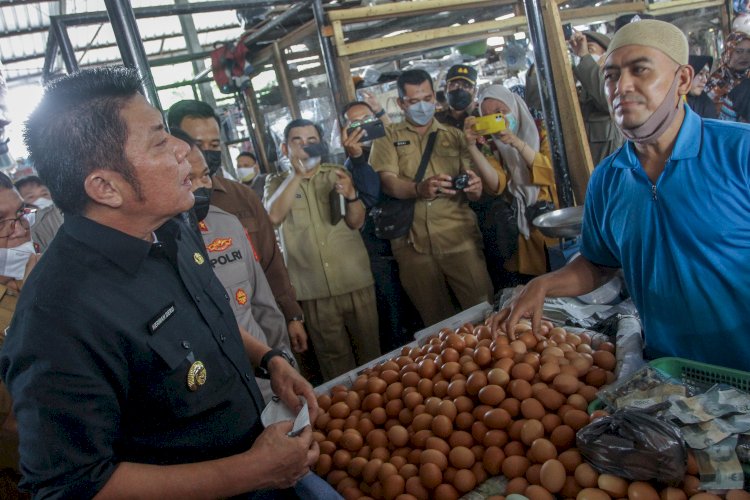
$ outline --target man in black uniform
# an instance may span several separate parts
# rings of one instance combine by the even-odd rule
[[[264,404],[253,376],[255,365],[269,372],[275,392],[292,408],[300,409],[303,395],[314,419],[318,408],[311,387],[285,360],[238,327],[224,290],[200,251],[201,241],[175,216],[193,206],[187,154],[190,147],[166,132],[160,113],[139,94],[140,82],[135,70],[118,67],[84,71],[57,80],[48,87],[44,98],[27,123],[26,141],[40,176],[67,217],[57,236],[25,285],[0,358],[0,376],[10,387],[20,435],[22,485],[40,497],[90,498],[94,496],[171,497],[226,497],[259,490],[290,488],[307,472],[319,453],[308,426],[298,437],[288,437],[291,421],[262,428],[259,416]]]
[[[476,107],[475,103],[477,72],[473,67],[461,64],[457,64],[449,68],[446,77],[446,86],[445,93],[447,98],[448,108],[435,114],[435,118],[441,123],[458,128],[463,131],[464,122],[467,117],[473,114],[477,116],[475,112]]]

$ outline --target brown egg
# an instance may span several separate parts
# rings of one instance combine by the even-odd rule
[[[509,480],[505,491],[505,495],[518,494],[523,495],[526,489],[530,485],[525,477],[516,477],[516,478]]]
[[[533,419],[528,419],[523,425],[521,431],[521,441],[529,447],[533,441],[544,436],[544,428],[542,424],[539,420]]]
[[[687,462],[686,473],[690,475],[697,475],[699,472],[698,465],[694,453],[690,450],[688,450]]]
[[[373,448],[387,447],[388,443],[388,437],[386,431],[382,429],[374,429],[367,435],[365,439],[368,445]]]
[[[734,489],[736,490],[729,490],[726,494],[726,500],[746,500],[750,499],[750,493],[744,490],[740,490]]]
[[[601,368],[605,370],[613,370],[616,365],[616,359],[614,355],[610,352],[603,350],[598,350],[593,353],[593,360],[596,365]]]
[[[486,432],[481,442],[486,447],[494,446],[499,447],[504,447],[508,443],[509,437],[506,431],[502,430],[494,429]]]
[[[580,453],[577,449],[573,448],[565,451],[559,454],[558,459],[564,465],[566,470],[568,474],[573,474],[578,466],[584,461]]]
[[[660,500],[687,500],[687,496],[684,491],[678,488],[672,487],[665,487],[660,493]],[[742,498],[730,498],[729,492],[726,496],[726,500],[742,500]],[[747,496],[747,498],[750,498],[750,494],[744,492]]]
[[[452,422],[455,418],[458,412],[454,402],[449,400],[444,400],[439,403],[438,408],[438,415],[442,415],[448,418]]]
[[[585,398],[588,403],[596,399],[598,391],[596,387],[589,385],[585,385],[579,388],[578,393]]]
[[[400,447],[404,446],[408,443],[409,439],[409,433],[406,428],[400,425],[393,425],[387,432],[388,438],[391,444],[395,447]]]
[[[577,494],[576,500],[611,500],[611,497],[605,492],[597,488],[584,488]]]
[[[455,476],[452,482],[454,486],[458,491],[462,493],[466,493],[474,489],[477,484],[477,480],[476,477],[472,471],[468,469],[463,469],[457,471]]]
[[[539,376],[542,381],[547,382],[551,382],[556,376],[560,374],[560,365],[555,361],[545,363],[540,367],[539,372]]]
[[[471,427],[471,432],[472,436],[476,442],[481,442],[484,436],[488,431],[488,429],[484,423],[480,421],[475,421]]]
[[[440,372],[445,379],[449,379],[460,372],[461,366],[457,361],[448,361],[441,367]]]
[[[448,442],[441,438],[436,436],[428,438],[425,442],[425,449],[431,449],[436,450],[447,456],[450,451],[451,447]]]
[[[512,381],[508,384],[508,389],[512,396],[520,401],[522,401],[531,397],[532,397],[533,393],[531,385],[528,381],[521,379],[517,379]]]
[[[331,485],[335,487],[342,481],[348,477],[347,471],[337,470],[332,470],[326,477],[326,479]]]
[[[405,491],[412,496],[418,500],[429,500],[429,492],[422,483],[418,474],[416,476],[406,479],[405,487]],[[440,473],[439,469],[437,472]]]
[[[510,375],[511,375],[512,379],[518,379],[525,380],[529,383],[535,377],[536,372],[532,366],[527,363],[518,363],[512,367]]]
[[[321,454],[315,467],[315,470],[318,475],[323,476],[327,475],[330,471],[332,466],[332,457],[327,454]]]
[[[450,450],[448,457],[451,464],[458,469],[469,469],[474,465],[476,458],[473,453],[469,448],[462,446],[457,446]]]
[[[554,500],[554,496],[542,486],[532,484],[525,489],[524,494],[529,500]]]
[[[564,404],[566,400],[565,396],[564,396],[557,391],[550,388],[539,390],[537,398],[548,410],[556,411]]]
[[[465,430],[471,428],[475,420],[474,416],[469,412],[460,412],[456,417],[454,422],[454,426],[459,429]]]
[[[555,377],[552,383],[552,388],[565,395],[569,395],[575,393],[578,389],[580,383],[576,376],[564,373],[561,373]]]
[[[444,483],[435,488],[435,498],[438,498],[442,500],[456,500],[460,497],[459,493],[453,485],[451,484]]]
[[[475,363],[479,366],[483,368],[487,366],[492,360],[492,354],[489,348],[485,346],[480,346],[475,349],[473,355],[473,359]]]
[[[370,459],[374,459],[376,458],[380,459],[384,462],[390,461],[390,453],[387,448],[383,447],[373,448],[370,454]]]
[[[484,414],[483,421],[489,429],[503,429],[507,427],[511,421],[511,417],[507,411],[501,408],[497,408],[488,411]]]
[[[466,382],[466,393],[473,396],[478,394],[480,390],[487,385],[488,381],[487,375],[483,371],[479,370],[473,372],[468,378]]]
[[[540,419],[544,427],[546,434],[551,434],[558,426],[562,424],[562,419],[557,415],[553,413],[547,413]]]
[[[520,441],[521,437],[521,432],[523,427],[527,420],[525,419],[520,419],[512,422],[507,430],[509,437],[513,440]]]
[[[585,379],[586,384],[596,387],[600,387],[606,383],[607,377],[607,372],[601,368],[594,367],[586,374]]]
[[[445,470],[448,466],[448,460],[446,455],[437,450],[433,449],[426,449],[421,453],[420,458],[420,465],[422,464],[431,463],[437,465],[441,470]]]
[[[387,415],[384,408],[380,406],[371,410],[370,415],[370,419],[375,426],[382,425],[387,421]]]
[[[683,478],[682,487],[687,496],[691,497],[695,495],[701,491],[700,486],[700,480],[695,476],[691,475],[687,475]]]
[[[384,462],[380,459],[371,459],[364,467],[362,471],[362,478],[365,482],[370,484],[377,480],[377,476],[380,469]]]
[[[505,397],[505,392],[501,386],[495,385],[487,385],[481,389],[478,393],[478,397],[481,402],[491,406],[495,406],[499,404]]]
[[[589,423],[589,418],[588,414],[584,411],[575,409],[571,409],[567,411],[562,417],[564,424],[570,426],[574,431],[578,431]]]
[[[397,417],[400,411],[404,408],[404,404],[401,398],[391,400],[386,403],[385,408],[386,413],[389,418],[393,418]]]
[[[592,468],[589,464],[584,462],[579,465],[575,470],[574,475],[576,482],[585,489],[588,488],[595,488],[598,484],[598,472]]]
[[[383,488],[383,492],[385,500],[393,500],[404,492],[405,486],[405,479],[398,474],[394,474],[381,481]]]
[[[540,477],[541,471],[541,464],[535,463],[530,466],[527,470],[525,476],[530,485],[540,485],[541,483]]]
[[[521,414],[528,419],[532,419],[541,420],[545,416],[546,412],[544,407],[541,402],[534,398],[527,398],[521,402],[520,407]]]
[[[343,448],[349,451],[353,452],[357,452],[363,445],[364,441],[360,433],[355,429],[350,429],[345,431],[340,439],[340,443]]]
[[[560,491],[565,483],[566,473],[564,466],[559,460],[551,459],[543,463],[541,467],[540,476],[541,483],[544,488],[551,493],[556,493]]]
[[[532,442],[530,449],[531,456],[530,458],[535,462],[540,464],[552,459],[557,458],[558,454],[555,445],[548,440],[543,438],[538,438]]]
[[[390,401],[391,400],[397,399],[402,397],[404,387],[401,382],[394,382],[389,385],[386,389],[385,394],[385,399]]]
[[[624,479],[611,474],[600,474],[597,480],[597,484],[599,488],[615,498],[620,498],[625,497],[628,493],[628,481]]]
[[[372,377],[367,381],[366,390],[367,394],[372,393],[383,394],[386,389],[388,384],[382,379],[378,377]]]
[[[364,468],[368,462],[368,460],[362,457],[353,457],[350,461],[347,470],[349,476],[356,478],[360,477],[362,473]]]
[[[505,454],[501,448],[496,446],[488,446],[485,450],[482,460],[483,466],[487,473],[493,476],[498,475],[500,472],[502,464],[505,458]]]
[[[338,402],[334,404],[330,407],[329,412],[333,418],[340,419],[344,419],[348,417],[351,410],[349,406],[345,402],[341,401],[343,402]]]
[[[434,383],[433,388],[433,395],[438,398],[443,398],[447,393],[449,383],[445,380],[441,380]]]
[[[659,500],[659,494],[651,484],[641,481],[631,482],[627,489],[627,495],[630,500]],[[714,498],[705,498],[701,500],[719,500],[719,497],[712,495],[710,496]],[[601,475],[599,479],[601,480]]]
[[[503,475],[510,480],[519,477],[524,476],[529,466],[531,465],[529,460],[524,456],[514,455],[516,456],[507,456],[503,462],[501,468]]]
[[[361,406],[363,410],[368,411],[372,413],[375,408],[383,407],[383,396],[378,393],[372,393],[367,395],[363,401]]]

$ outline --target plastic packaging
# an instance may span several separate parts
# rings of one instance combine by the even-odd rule
[[[643,410],[629,409],[621,409],[609,416],[601,417],[577,432],[577,447],[587,462],[599,472],[613,474],[623,478],[635,481],[657,480],[669,484],[678,484],[685,474],[687,459],[687,450],[678,427]]]

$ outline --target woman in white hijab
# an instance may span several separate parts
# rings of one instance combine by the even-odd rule
[[[481,92],[479,98],[479,109],[482,116],[501,113],[505,116],[506,130],[484,138],[473,127],[477,118],[471,117],[467,118],[464,129],[470,154],[477,172],[481,176],[487,193],[496,196],[503,196],[515,209],[518,232],[518,252],[505,265],[507,270],[531,277],[545,273],[547,269],[547,260],[545,252],[545,237],[532,226],[526,215],[527,209],[541,202],[548,201],[557,205],[557,196],[546,133],[534,120],[522,98],[501,85],[491,85]]]

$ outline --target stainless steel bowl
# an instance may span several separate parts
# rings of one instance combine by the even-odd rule
[[[545,236],[553,238],[574,238],[579,236],[581,232],[583,216],[583,206],[575,206],[556,210],[537,216],[532,222]]]

